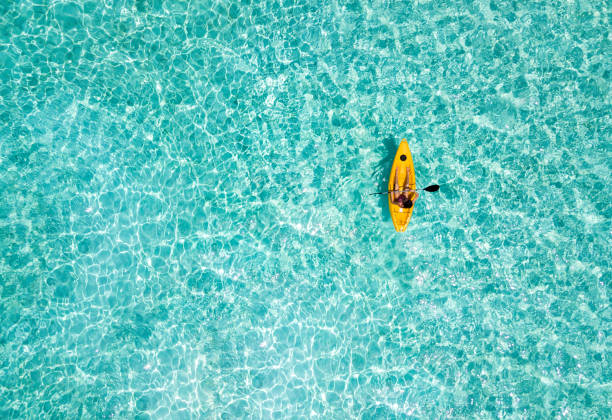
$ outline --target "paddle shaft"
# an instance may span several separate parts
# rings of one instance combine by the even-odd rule
[[[393,192],[413,192],[420,191],[425,190],[423,191],[428,191],[427,189],[434,186],[428,186],[430,187],[416,189],[400,190],[394,190],[383,192],[373,193],[370,195],[380,195],[389,194]]]
[[[409,189],[405,190],[395,190],[387,191],[386,194],[389,194],[393,192],[416,192],[423,189]]]

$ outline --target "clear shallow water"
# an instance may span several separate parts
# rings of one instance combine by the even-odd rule
[[[517,418],[609,418],[611,414],[610,320],[610,54],[609,11],[599,2],[536,3],[526,6],[510,2],[356,2],[327,5],[295,1],[262,3],[152,2],[7,2],[0,4],[0,317],[0,417],[7,418],[391,418],[490,417]],[[395,235],[384,199],[365,195],[385,188],[392,156],[401,137],[409,138],[419,185],[443,184],[439,193],[423,193],[406,235]]]

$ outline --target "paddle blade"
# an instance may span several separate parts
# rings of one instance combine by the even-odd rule
[[[423,190],[430,192],[434,192],[439,190],[440,186],[438,185],[432,185],[427,187]]]

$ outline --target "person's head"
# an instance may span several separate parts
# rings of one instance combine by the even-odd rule
[[[403,194],[401,194],[398,198],[398,203],[400,207],[405,208],[410,208],[414,205],[413,204],[412,200]]]

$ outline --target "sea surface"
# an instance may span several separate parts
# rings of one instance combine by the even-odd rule
[[[607,419],[612,418],[612,251],[611,5],[604,1],[266,1],[98,0],[94,1],[3,0],[0,7],[0,419],[414,419],[418,418]],[[441,185],[439,192],[422,192],[406,234],[394,232],[385,195],[368,195],[386,189],[393,156],[402,137],[410,142],[419,186]]]

